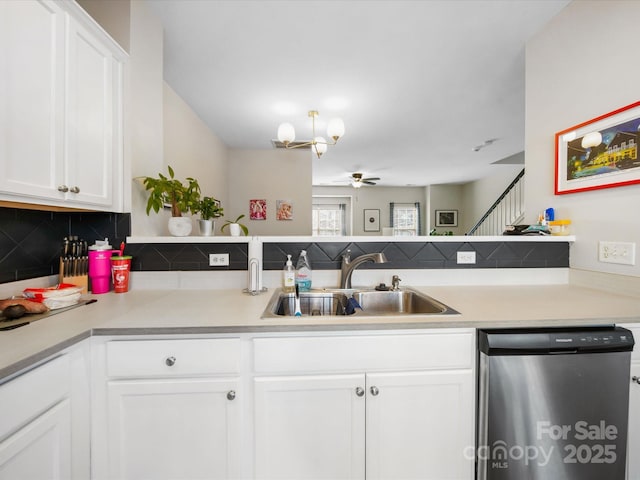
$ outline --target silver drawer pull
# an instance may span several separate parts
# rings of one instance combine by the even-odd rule
[[[69,188],[65,185],[62,185],[58,186],[57,190],[61,192],[65,193],[69,191]]]
[[[233,400],[236,398],[236,392],[234,390],[230,390],[227,394],[226,396],[228,400],[232,401]]]
[[[169,356],[171,357],[167,357],[165,361],[165,364],[170,367],[176,364],[176,358],[173,356]]]
[[[370,389],[370,391],[371,395],[376,396],[379,394],[379,390],[376,386],[372,386]]]
[[[80,192],[80,191],[79,187],[75,186],[74,186],[69,189],[70,192],[76,194]]]
[[[632,381],[638,384],[640,384],[640,377],[636,376],[633,376],[632,379]]]
[[[364,394],[365,393],[363,388],[361,387],[356,387],[355,392],[358,397],[362,397]]]

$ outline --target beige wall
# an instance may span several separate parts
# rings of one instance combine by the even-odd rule
[[[160,21],[150,10],[146,2],[134,1],[131,5],[131,34],[130,57],[127,70],[128,79],[126,88],[125,107],[128,112],[125,132],[131,153],[131,174],[133,178],[141,176],[151,176],[164,169],[163,158],[163,30]],[[167,218],[162,215],[145,215],[147,194],[139,184],[132,182],[131,189],[132,235],[152,235],[165,234]]]
[[[130,8],[131,0],[77,0],[79,5],[93,17],[125,51],[130,52]]]
[[[314,186],[312,195],[352,196],[353,222],[353,235],[366,235],[371,236],[382,235],[382,228],[390,225],[389,202],[408,203],[421,202],[423,234],[427,234],[424,229],[425,211],[425,187],[389,187],[379,186],[356,189],[349,186],[342,187]],[[364,209],[379,209],[381,232],[364,232],[364,218],[363,213]]]
[[[432,185],[429,189],[429,211],[430,219],[429,226],[426,230],[426,234],[435,227],[436,233],[440,234],[451,231],[455,235],[461,235],[465,233],[461,223],[467,215],[463,208],[463,189],[462,185]],[[436,227],[436,210],[458,210],[458,225],[455,227]]]
[[[164,164],[173,166],[177,176],[181,178],[190,177],[197,178],[201,188],[202,196],[211,196],[221,201],[224,208],[228,205],[227,158],[227,148],[222,142],[202,121],[182,98],[178,96],[170,86],[164,83]]]
[[[640,65],[637,61],[637,24],[640,17],[640,2],[607,0],[609,1],[574,1],[555,17],[527,46],[526,59],[526,200],[527,222],[535,221],[536,214],[545,208],[555,207],[558,218],[571,218],[573,231],[578,238],[571,248],[571,266],[575,268],[636,276],[640,276],[640,259],[635,266],[614,265],[597,262],[598,240],[634,242],[640,248],[640,222],[637,207],[640,202],[640,185],[554,196],[554,133],[639,100],[638,79],[640,75]]]
[[[229,149],[228,164],[228,206],[225,206],[225,218],[233,220],[242,213],[246,216],[240,221],[248,227],[250,235],[311,235],[311,201],[312,193],[311,155],[308,150],[253,150]],[[249,220],[249,203],[250,199],[265,199],[267,203],[267,219],[263,221]],[[277,200],[291,200],[293,204],[293,221],[278,221],[275,217]]]

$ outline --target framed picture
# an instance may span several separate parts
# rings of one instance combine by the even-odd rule
[[[292,200],[276,200],[276,220],[293,220],[292,204]]]
[[[640,101],[559,132],[555,134],[555,194],[558,195],[640,183],[640,159],[638,155],[638,144],[640,137]]]
[[[436,227],[454,227],[458,225],[458,210],[435,210],[436,218]]]
[[[364,232],[380,232],[380,209],[363,209],[364,215],[363,214],[364,221]]]
[[[266,220],[266,212],[267,214],[266,205],[266,199],[253,199],[249,201],[250,220]]]

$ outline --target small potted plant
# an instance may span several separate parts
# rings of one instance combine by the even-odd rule
[[[241,229],[245,236],[249,235],[248,234],[248,228],[244,225],[238,222],[246,215],[242,214],[237,217],[235,221],[228,220],[223,224],[221,228],[221,232],[224,232],[225,227],[229,226],[230,234],[232,236],[239,236]]]
[[[197,180],[188,176],[185,182],[175,178],[174,170],[168,165],[168,177],[159,172],[158,178],[146,177],[143,182],[146,189],[150,191],[150,195],[147,204],[146,210],[147,216],[152,209],[157,213],[166,206],[170,207],[172,216],[169,220],[169,230],[172,235],[177,236],[186,236],[190,234],[192,229],[191,218],[182,216],[183,213],[193,213],[197,208],[198,203],[200,200],[200,187]]]
[[[199,228],[201,236],[210,236],[215,230],[215,218],[220,218],[223,214],[223,209],[220,205],[220,201],[212,197],[204,196],[198,203],[196,209],[196,213],[199,213],[201,218],[198,221]]]

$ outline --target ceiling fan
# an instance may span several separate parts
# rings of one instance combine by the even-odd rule
[[[363,178],[363,174],[357,172],[351,174],[351,185],[355,188],[359,188],[365,185],[376,185],[376,181],[381,179],[378,177],[373,177]]]

